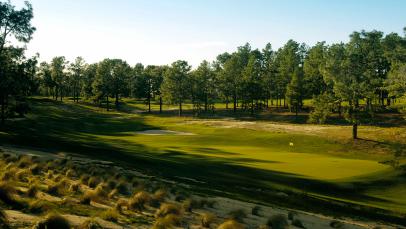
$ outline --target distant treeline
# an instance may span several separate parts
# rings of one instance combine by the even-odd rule
[[[50,96],[57,100],[69,97],[76,101],[85,98],[108,108],[111,100],[118,106],[120,97],[129,97],[145,99],[149,105],[152,100],[179,105],[179,114],[182,115],[182,104],[186,101],[192,103],[196,112],[213,111],[215,102],[222,101],[235,112],[239,109],[247,110],[253,113],[270,105],[287,107],[293,112],[298,112],[303,106],[303,99],[314,99],[313,121],[320,122],[332,111],[348,113],[347,118],[356,124],[358,111],[372,111],[390,104],[396,99],[406,95],[406,37],[393,33],[385,35],[378,30],[351,33],[349,42],[328,45],[322,41],[311,47],[305,44],[290,40],[282,47],[273,51],[271,44],[267,44],[263,50],[252,49],[249,43],[239,47],[232,53],[222,53],[212,62],[203,61],[194,71],[185,60],[178,60],[170,65],[158,66],[137,64],[131,67],[125,60],[115,59],[106,59],[98,63],[88,64],[80,57],[70,64],[63,56],[56,57],[49,63],[45,62],[38,64],[37,57],[26,59],[23,50],[12,46],[5,46],[6,40],[0,40],[1,73],[1,93],[2,117],[4,117],[9,100],[35,94]],[[5,36],[12,34],[21,41],[28,42],[36,28],[31,27],[32,11],[31,5],[27,3],[26,8],[17,11],[6,2],[0,5],[10,6],[9,13],[21,14],[24,20],[15,22],[21,29],[8,29],[2,18],[0,26],[1,31],[6,31]],[[366,105],[360,106],[361,99]],[[343,109],[341,104],[347,104]]]

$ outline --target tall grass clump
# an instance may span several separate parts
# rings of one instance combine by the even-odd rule
[[[151,199],[151,198],[150,194],[144,191],[139,191],[141,192],[136,193],[129,201],[128,205],[130,210],[134,210],[141,211],[145,209],[145,205],[149,203]]]
[[[180,216],[172,214],[169,214],[164,217],[160,218],[157,219],[154,224],[152,228],[153,229],[166,229],[170,228],[179,227],[181,226],[182,220]]]
[[[113,222],[118,222],[119,217],[120,213],[115,209],[109,209],[105,211],[100,214],[100,217],[105,220]]]
[[[45,219],[42,220],[36,223],[36,225],[34,225],[33,229],[71,229],[71,226],[67,219],[60,215],[55,213],[51,213],[46,216]]]
[[[165,216],[170,214],[175,215],[181,215],[182,213],[182,207],[176,204],[169,203],[165,203],[160,206],[160,207],[156,212],[156,217],[165,217]]]
[[[77,227],[77,229],[103,229],[103,228],[96,220],[92,218],[87,220]]]
[[[267,222],[267,226],[268,226],[273,229],[285,229],[289,228],[289,224],[288,220],[285,216],[281,214],[277,214],[270,217]]]
[[[16,191],[12,185],[8,182],[1,182],[0,185],[0,201],[7,205],[11,206],[11,207],[19,209],[24,207],[23,203],[20,201],[16,199]]]
[[[220,225],[219,224],[218,229],[244,229],[245,227],[241,224],[234,220],[228,220],[226,221]]]
[[[203,215],[202,213],[201,220],[201,225],[206,228],[210,228],[211,224],[215,223],[216,217],[214,214],[210,213],[204,213]]]
[[[239,222],[243,222],[243,221],[247,216],[246,212],[242,209],[235,209],[237,210],[233,210],[228,213],[228,214],[230,218]]]
[[[7,216],[5,212],[0,207],[0,228],[7,229],[9,229],[9,224]]]

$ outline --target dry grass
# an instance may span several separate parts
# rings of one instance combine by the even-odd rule
[[[16,199],[16,191],[12,184],[9,182],[1,182],[0,185],[0,201],[1,201],[5,204],[16,208],[20,208],[22,207],[20,202]]]
[[[103,227],[94,219],[89,219],[87,220],[77,227],[77,229],[103,229]]]
[[[171,215],[169,214],[176,215],[180,215],[183,213],[182,208],[182,207],[176,204],[169,203],[165,203],[160,206],[160,207],[156,212],[156,214],[155,214],[157,218],[160,217],[164,217],[167,215]]]
[[[118,222],[118,221],[120,214],[116,209],[109,209],[105,211],[100,214],[100,218],[101,218],[108,221],[114,222]]]
[[[247,216],[246,212],[242,209],[235,209],[237,210],[233,210],[228,213],[228,214],[230,218],[231,219],[235,220],[239,222],[243,222],[243,221]]]
[[[289,228],[289,224],[288,220],[285,215],[279,214],[272,216],[268,219],[267,224],[267,226],[271,227],[273,229],[284,229]]]
[[[26,192],[26,195],[31,198],[35,198],[39,190],[39,186],[37,182],[33,182],[35,183],[31,183],[29,187]]]
[[[53,213],[46,215],[45,219],[44,219],[40,221],[35,225],[34,225],[33,229],[71,229],[70,223],[69,223],[67,219],[66,219],[60,215]]]
[[[4,229],[8,229],[9,228],[9,224],[7,216],[5,212],[0,208],[0,228]]]
[[[145,205],[149,203],[151,199],[151,198],[150,194],[144,191],[143,191],[136,193],[129,201],[129,208],[130,210],[134,210],[141,211],[145,209]]]
[[[171,214],[169,214],[162,218],[158,218],[155,222],[152,228],[155,229],[165,229],[172,228],[175,226],[179,227],[180,226],[182,221],[180,216]]]
[[[87,185],[91,188],[95,188],[101,181],[98,177],[94,176],[93,176],[91,177],[90,177],[87,183]]]
[[[31,213],[36,214],[40,214],[48,212],[52,210],[55,206],[48,202],[43,200],[35,200],[31,202],[30,202],[27,210]]]
[[[116,203],[115,208],[118,212],[122,213],[123,212],[123,208],[125,207],[128,208],[129,204],[127,200],[123,199],[119,199]]]
[[[215,223],[216,217],[214,214],[210,213],[203,213],[201,217],[201,224],[203,227],[210,228],[211,224]]]
[[[218,229],[245,229],[245,227],[241,224],[234,220],[228,220],[226,221],[220,225],[219,224]]]

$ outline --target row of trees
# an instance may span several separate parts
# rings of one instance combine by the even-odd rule
[[[154,99],[178,104],[181,113],[184,101],[190,101],[198,111],[208,111],[216,101],[224,101],[227,105],[231,102],[234,112],[239,108],[254,112],[270,105],[289,107],[291,111],[297,112],[302,108],[304,99],[317,97],[321,95],[328,98],[328,102],[338,106],[345,102],[351,114],[360,108],[360,100],[366,101],[366,105],[361,109],[374,110],[375,105],[384,106],[405,94],[404,77],[406,58],[406,38],[394,33],[385,36],[379,31],[351,33],[350,42],[328,45],[321,41],[312,47],[289,40],[282,48],[274,51],[269,43],[263,50],[253,50],[249,44],[239,47],[235,53],[222,53],[212,64],[204,60],[194,71],[186,61],[179,60],[168,66],[145,66],[141,64],[131,67],[125,61],[117,59],[106,59],[96,64],[87,64],[79,57],[69,65],[64,57],[55,57],[51,63],[41,63],[38,75],[42,83],[42,93],[61,99],[65,96],[71,96],[77,102],[81,96],[91,98],[100,103],[107,103],[109,98],[114,98],[117,106],[120,97],[129,97],[144,98],[149,102]]]
[[[406,93],[406,37],[393,33],[386,35],[379,31],[364,31],[351,33],[349,42],[328,45],[322,41],[312,47],[290,40],[282,47],[273,51],[271,44],[267,44],[263,50],[252,49],[249,43],[237,48],[236,52],[220,54],[212,63],[204,61],[194,70],[186,61],[180,60],[168,66],[144,66],[140,63],[132,67],[121,59],[106,59],[98,63],[88,64],[80,57],[70,64],[64,57],[56,57],[49,63],[43,62],[38,66],[37,57],[29,59],[24,56],[24,49],[10,45],[6,39],[13,37],[24,43],[29,42],[35,29],[31,24],[33,16],[32,7],[28,2],[21,10],[17,10],[8,2],[0,3],[0,89],[1,117],[3,123],[6,116],[13,113],[9,100],[17,101],[25,96],[37,93],[52,96],[57,100],[68,96],[77,102],[83,97],[92,99],[96,103],[109,108],[110,97],[118,108],[120,97],[144,98],[151,112],[151,101],[158,100],[161,112],[163,102],[179,104],[179,115],[182,115],[182,106],[186,101],[192,103],[196,112],[213,110],[215,102],[225,102],[228,110],[230,105],[235,113],[238,109],[253,112],[272,106],[287,107],[296,114],[303,108],[303,100],[313,98],[314,106],[310,121],[322,123],[332,111],[345,114],[346,118],[354,124],[354,134],[355,138],[360,111],[371,112],[392,102]],[[360,106],[360,101],[365,101],[365,105]]]
[[[38,76],[43,85],[42,92],[56,99],[71,96],[76,102],[81,97],[93,98],[96,103],[109,105],[109,98],[115,98],[115,106],[119,106],[119,97],[145,98],[151,112],[151,100],[159,100],[161,112],[163,101],[179,105],[179,115],[182,115],[182,106],[185,101],[191,102],[197,112],[213,110],[215,102],[224,101],[227,107],[231,104],[234,113],[239,109],[248,110],[252,113],[271,106],[287,107],[296,114],[303,108],[303,100],[313,98],[314,104],[311,121],[321,124],[332,111],[342,114],[354,125],[354,137],[356,137],[360,111],[372,112],[379,107],[389,105],[397,98],[405,96],[406,90],[406,37],[393,33],[386,35],[378,31],[363,31],[351,33],[349,42],[329,45],[322,41],[311,47],[291,40],[275,52],[269,43],[263,50],[253,49],[248,43],[240,47],[233,53],[220,54],[212,64],[204,60],[194,71],[186,61],[180,60],[173,63],[169,66],[145,66],[141,64],[131,67],[125,61],[117,59],[106,59],[96,64],[87,64],[79,57],[69,65],[64,57],[55,57],[51,63],[41,63]],[[360,101],[365,101],[365,105],[360,106]]]
[[[27,1],[22,9],[15,9],[15,7],[8,2],[0,2],[0,90],[1,124],[4,125],[5,119],[9,115],[16,113],[22,114],[27,108],[27,106],[19,100],[25,96],[36,92],[38,88],[38,81],[35,79],[37,67],[37,57],[30,58],[26,58],[24,54],[24,48],[17,47],[9,44],[9,39],[14,39],[22,43],[26,43],[30,41],[35,28],[30,24],[33,17],[33,12],[32,7]]]

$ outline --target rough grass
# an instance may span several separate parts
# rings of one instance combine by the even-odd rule
[[[216,218],[216,216],[212,213],[203,213],[201,217],[201,225],[206,228],[210,228],[213,223],[215,222]]]
[[[289,228],[289,223],[287,218],[286,217],[286,216],[279,214],[278,214],[270,217],[267,222],[267,226],[268,226],[273,229],[285,229]]]
[[[40,99],[32,99],[35,114],[26,119],[13,123],[13,128],[5,129],[4,142],[62,149],[129,164],[138,163],[140,169],[159,172],[164,165],[166,175],[172,177],[185,177],[209,183],[219,189],[236,192],[246,198],[279,202],[281,200],[259,193],[253,194],[245,190],[233,187],[249,187],[253,190],[278,189],[290,191],[305,191],[309,197],[316,196],[317,199],[336,199],[346,203],[353,203],[401,213],[406,213],[406,206],[398,197],[402,188],[393,189],[393,192],[387,192],[385,182],[390,182],[394,186],[403,187],[404,180],[400,179],[403,175],[394,170],[391,165],[378,162],[393,159],[392,150],[397,143],[399,149],[404,148],[406,132],[403,127],[371,126],[360,126],[360,135],[366,139],[353,142],[350,138],[351,130],[349,126],[328,126],[300,125],[285,123],[271,123],[266,121],[236,120],[178,118],[167,116],[143,115],[120,112],[105,112],[90,106],[65,103],[57,103]],[[147,136],[135,132],[150,129],[165,129],[195,134],[186,136],[172,135]],[[250,182],[257,179],[266,182]],[[300,201],[306,206],[313,206]],[[67,117],[78,117],[72,120]]]
[[[178,215],[178,216],[182,214],[182,210],[181,206],[177,205],[178,204],[168,203],[163,203],[160,207],[156,212],[155,215],[157,218],[164,217],[170,214],[174,215]]]
[[[244,226],[236,221],[234,220],[228,220],[218,226],[218,229],[244,229]]]
[[[145,205],[149,203],[151,200],[151,195],[148,193],[144,191],[141,191],[137,193],[129,200],[128,205],[128,206],[130,210],[134,210],[141,211],[145,209]]]
[[[42,220],[37,223],[33,228],[34,229],[70,229],[71,227],[69,222],[62,216],[58,214],[52,213],[50,213]]]
[[[3,209],[0,208],[0,228],[4,229],[8,229],[9,228],[9,224],[8,219],[6,214],[3,210]]]

